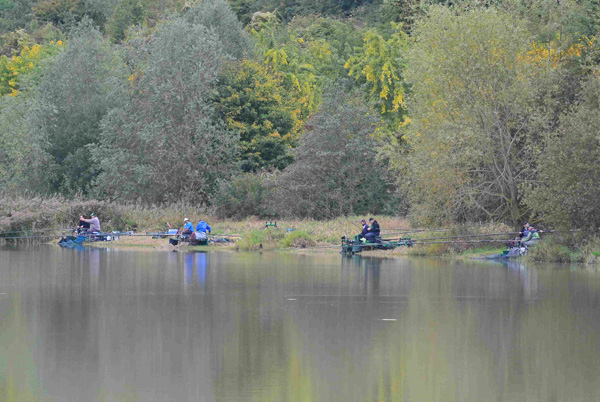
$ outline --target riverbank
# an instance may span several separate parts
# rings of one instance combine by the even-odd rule
[[[189,246],[188,242],[175,246],[169,244],[168,238],[154,239],[150,236],[121,236],[118,241],[88,243],[87,246],[99,248],[141,249],[171,251],[190,250],[270,251],[313,252],[329,252],[338,253],[341,249],[339,235],[344,229],[353,230],[352,224],[347,219],[322,222],[308,221],[286,221],[278,222],[276,227],[266,227],[265,222],[254,220],[235,222],[217,221],[214,226],[213,238],[225,238],[235,230],[236,234],[229,242],[210,243],[210,246]],[[424,231],[404,235],[413,239],[438,239],[450,237],[456,238],[454,243],[436,243],[432,240],[430,244],[417,244],[412,247],[400,247],[389,250],[365,250],[361,254],[365,256],[390,257],[408,256],[431,257],[457,259],[484,259],[488,256],[502,253],[507,247],[501,242],[494,242],[487,245],[475,242],[470,236],[489,234],[501,228],[487,225],[477,227],[469,226],[468,232],[464,227],[456,227],[430,232]],[[575,241],[559,235],[554,237],[548,235],[522,259],[526,262],[550,262],[596,264],[600,263],[600,241],[593,239],[585,243],[581,240],[574,242],[583,246],[577,247],[571,244]],[[382,217],[381,222],[394,222],[405,225],[402,230],[411,231],[407,222],[393,218]],[[328,231],[318,231],[322,227],[328,227]],[[253,228],[262,226],[259,230]]]
[[[307,219],[278,220],[267,227],[265,219],[224,220],[210,214],[204,209],[182,203],[165,206],[144,206],[132,204],[126,205],[104,201],[84,199],[40,198],[0,198],[0,237],[21,237],[22,239],[8,239],[4,241],[46,242],[58,239],[63,232],[77,225],[79,215],[89,216],[92,212],[99,216],[103,231],[133,231],[139,234],[164,232],[169,226],[180,227],[185,216],[195,223],[202,218],[212,226],[214,236],[235,239],[232,243],[211,244],[211,248],[246,251],[259,250],[319,250],[336,252],[340,251],[341,235],[352,236],[361,231],[360,216],[345,217],[322,221]],[[364,252],[366,254],[393,256],[404,255],[458,258],[478,258],[502,252],[506,244],[514,235],[514,229],[504,224],[496,223],[454,225],[436,229],[416,230],[405,217],[375,216],[382,227],[382,235],[389,237],[409,237],[421,241],[413,247],[400,247],[393,250]],[[526,259],[538,262],[562,262],[596,264],[600,263],[600,240],[580,232],[564,236],[557,234],[543,234],[541,243],[527,255]],[[153,239],[149,236],[132,237],[122,236],[118,242],[89,244],[93,247],[142,248],[172,250],[167,239]]]
[[[122,236],[118,241],[107,243],[103,242],[89,243],[89,247],[105,247],[125,249],[145,249],[171,251],[188,250],[255,251],[323,252],[337,253],[341,250],[339,233],[351,233],[355,229],[351,218],[340,219],[323,222],[298,220],[277,222],[277,226],[266,226],[266,222],[257,220],[233,221],[215,221],[213,228],[213,238],[225,238],[236,232],[229,242],[212,243],[208,246],[190,246],[186,243],[175,246],[169,244],[168,238],[154,239],[150,237]],[[405,256],[433,257],[451,259],[484,259],[488,256],[502,253],[506,248],[504,241],[496,236],[484,236],[510,230],[502,226],[486,224],[482,225],[457,226],[433,231],[421,231],[400,235],[422,241],[411,247],[400,247],[389,250],[364,250],[361,255],[389,258]],[[550,262],[596,264],[600,263],[600,241],[593,239],[586,242],[580,237],[576,239],[559,235],[544,235],[542,241],[522,259],[526,262]],[[398,231],[411,231],[409,223],[402,219],[390,217],[381,217],[380,222],[389,224],[394,223],[398,226]],[[499,240],[488,243],[481,243],[470,236],[480,236],[488,241],[493,238]],[[395,233],[390,230],[385,231],[389,233]]]
[[[240,221],[229,221],[206,217],[213,230],[211,238],[230,238],[232,242],[218,243],[211,243],[210,248],[239,251],[326,251],[338,253],[341,248],[341,236],[346,235],[351,237],[359,231],[359,217],[348,217],[325,221],[303,220],[287,220],[268,222],[256,219],[248,219]],[[363,251],[363,255],[374,255],[390,257],[404,255],[461,258],[474,258],[501,252],[504,246],[502,236],[488,236],[503,233],[511,230],[503,225],[492,224],[457,226],[434,230],[412,229],[409,222],[401,217],[378,217],[383,237],[409,237],[415,240],[425,240],[427,244],[417,244],[412,247],[399,247],[393,250],[383,250]],[[169,244],[168,239],[153,239],[149,237],[134,237],[123,236],[115,243],[89,243],[93,247],[144,248],[170,250],[195,249],[206,249],[206,247],[194,247],[184,244],[175,247]],[[483,236],[485,243],[479,242],[471,236]]]

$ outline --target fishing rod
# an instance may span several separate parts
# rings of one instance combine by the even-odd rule
[[[59,208],[48,205],[43,205],[43,199],[40,203],[39,208],[41,209],[45,207],[61,213],[64,213],[71,217],[75,217],[75,218],[79,219],[81,215],[75,214],[75,213],[71,211],[71,212],[60,209]],[[72,209],[72,207],[71,207],[67,207],[65,208]]]
[[[0,237],[0,241],[7,240],[26,239],[52,238],[54,238],[57,236],[55,235],[37,235],[35,236],[16,236],[4,237]]]
[[[389,230],[382,230],[381,232],[385,234],[385,235],[408,234],[414,233],[433,232],[444,232],[451,231],[448,229],[431,229],[433,230],[427,229],[422,229],[410,230],[387,233],[383,232],[387,232],[392,229],[387,229]]]
[[[437,244],[465,244],[488,243],[506,243],[512,241],[513,239],[504,240],[496,239],[487,239],[483,240],[467,240],[461,241],[457,240],[453,241],[443,241],[423,242],[416,240],[410,240],[410,245]],[[354,244],[353,247],[375,247],[380,244]]]
[[[451,229],[430,229],[422,228],[418,229],[398,228],[388,228],[381,231],[398,231],[402,233],[407,233],[426,232],[433,232],[448,231]]]
[[[75,228],[47,228],[45,229],[38,229],[22,230],[6,231],[0,232],[0,238],[2,235],[9,234],[23,233],[38,232],[55,232],[72,230]]]
[[[288,247],[280,249],[278,250],[304,250],[323,249],[337,249],[340,247],[338,246],[315,246],[313,247]]]
[[[466,240],[462,241],[458,240],[452,241],[439,241],[427,242],[429,241],[423,242],[415,242],[414,244],[458,244],[485,243],[505,243],[515,240],[513,239],[486,239],[482,240]]]
[[[467,235],[457,236],[439,237],[433,238],[417,239],[413,239],[413,241],[420,240],[420,241],[431,240],[457,239],[464,238],[480,237],[493,236],[502,236],[507,235],[518,234],[521,232],[508,232],[506,233],[501,233],[483,234]],[[382,240],[401,240],[404,238],[382,238]]]

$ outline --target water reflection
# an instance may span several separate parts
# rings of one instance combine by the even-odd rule
[[[379,292],[380,273],[381,265],[384,260],[380,258],[372,257],[364,257],[357,255],[342,255],[342,267],[347,270],[349,269],[354,271],[357,270],[362,273],[363,279],[363,294],[366,296],[377,296]]]
[[[600,274],[596,271],[556,269],[518,264],[486,264],[436,260],[385,259],[354,256],[324,255],[139,252],[94,249],[83,251],[48,248],[0,249],[0,400],[234,401],[241,400],[279,401],[286,400],[328,401],[365,400],[390,401],[497,401],[594,400],[598,393],[597,378],[600,373]]]
[[[195,280],[202,291],[206,291],[207,270],[209,254],[205,252],[190,252],[184,254],[184,259],[185,281],[187,285],[192,284],[195,272]]]

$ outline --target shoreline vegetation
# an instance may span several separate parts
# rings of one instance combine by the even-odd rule
[[[201,218],[213,227],[212,236],[235,238],[235,242],[211,244],[210,248],[237,251],[270,251],[293,250],[339,252],[341,235],[353,236],[360,231],[359,221],[362,216],[343,217],[327,220],[299,219],[264,219],[253,217],[240,220],[220,219],[203,209],[183,204],[164,206],[145,206],[84,199],[65,200],[56,198],[0,199],[0,236],[5,237],[14,237],[8,233],[19,233],[25,239],[8,239],[3,242],[56,242],[63,231],[76,226],[80,215],[88,216],[93,212],[100,217],[103,232],[120,231],[133,231],[140,234],[165,232],[168,223],[174,228],[181,226],[185,216],[195,223]],[[506,248],[503,241],[487,243],[464,243],[459,240],[473,241],[470,236],[487,235],[494,233],[514,233],[514,229],[504,224],[492,223],[453,225],[404,234],[400,232],[416,230],[405,217],[375,216],[382,228],[382,236],[409,237],[413,239],[436,239],[454,237],[456,242],[425,244],[385,251],[366,251],[362,254],[390,257],[406,255],[413,256],[463,258],[479,258],[500,252]],[[597,264],[600,260],[600,239],[588,237],[584,232],[558,232],[543,235],[543,240],[525,256],[525,261]],[[93,247],[144,248],[174,250],[166,238],[154,239],[150,236],[132,237],[122,236],[117,242],[89,244]],[[493,237],[499,240],[508,240],[515,235]],[[277,222],[277,227],[265,227],[267,222]],[[208,249],[205,245],[188,249]]]
[[[207,220],[218,234],[242,236],[232,250],[338,249],[342,235],[352,236],[359,231],[358,218],[376,217],[384,230],[430,228],[416,235],[418,246],[383,253],[465,258],[483,257],[501,250],[526,221],[545,232],[540,245],[527,254],[526,260],[595,264],[600,259],[600,81],[600,3],[504,1],[415,2],[396,0],[162,0],[0,0],[0,231],[17,231],[30,242],[50,240],[53,229],[74,227],[80,215],[98,214],[104,231],[164,232],[166,223],[179,227],[184,217]],[[512,234],[498,243],[477,243],[481,237],[490,233]],[[266,220],[278,220],[279,229],[263,229]],[[136,248],[152,239],[126,240]],[[423,241],[448,236],[448,241]]]

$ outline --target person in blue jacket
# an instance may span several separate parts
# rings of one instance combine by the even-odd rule
[[[186,218],[184,220],[184,226],[181,234],[184,235],[191,235],[194,229],[193,224],[188,220],[190,219]]]
[[[196,231],[199,232],[207,233],[211,233],[211,228],[205,221],[201,220],[200,220],[197,225],[196,227]]]

